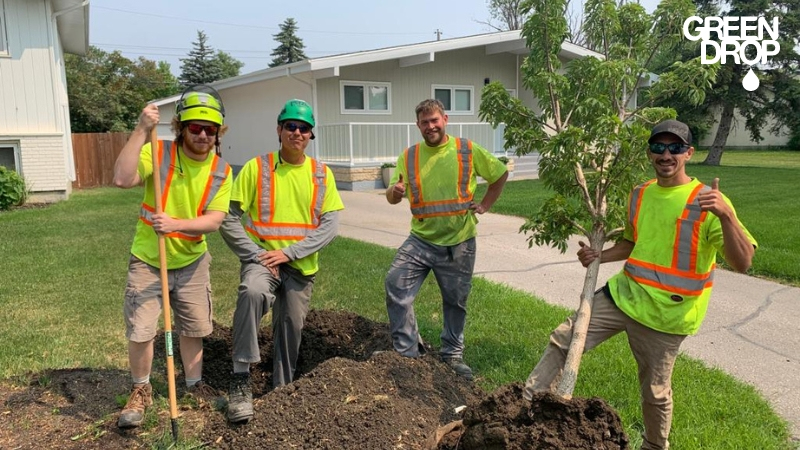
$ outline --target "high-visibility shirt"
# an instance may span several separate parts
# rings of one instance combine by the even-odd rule
[[[477,176],[481,177],[491,184],[498,180],[507,171],[506,166],[487,150],[474,142],[448,135],[447,142],[437,147],[429,147],[424,141],[406,150],[399,155],[391,183],[396,184],[401,174],[406,185],[406,195],[412,206],[411,233],[428,242],[443,246],[449,246],[458,244],[476,236],[478,219],[468,208],[477,186]]]
[[[278,152],[274,152],[254,158],[247,162],[235,179],[231,197],[232,201],[239,202],[245,215],[245,229],[249,237],[257,244],[267,250],[276,250],[285,248],[307,237],[318,227],[321,215],[344,208],[330,168],[313,158],[306,156],[304,162],[296,166],[279,160]],[[312,275],[318,271],[318,252],[288,263],[306,275]]]
[[[690,183],[674,187],[660,187],[654,179],[636,187],[630,195],[624,238],[636,243],[622,271],[608,280],[610,292],[617,306],[631,318],[653,329],[670,334],[689,335],[697,332],[706,314],[713,283],[713,275],[717,252],[724,252],[722,228],[719,218],[712,213],[701,210],[696,198],[701,191],[711,189],[693,178]],[[756,242],[744,226],[741,227],[754,247]],[[730,200],[723,195],[724,201],[733,209]]]
[[[162,192],[162,210],[171,217],[181,219],[193,219],[199,217],[208,211],[228,212],[232,182],[231,167],[212,151],[203,162],[188,157],[178,145],[170,141],[160,141],[160,173]],[[152,155],[150,142],[142,147],[137,170],[140,178],[145,180],[145,191],[131,252],[135,256],[151,266],[160,267],[157,235],[152,228],[151,218],[155,211]],[[165,244],[168,269],[182,268],[194,262],[208,250],[205,235],[192,235],[176,232],[165,235]]]

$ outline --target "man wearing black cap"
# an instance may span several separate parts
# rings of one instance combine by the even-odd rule
[[[599,256],[601,263],[625,260],[624,268],[595,293],[584,351],[588,351],[620,332],[625,331],[638,368],[644,427],[642,449],[668,449],[673,407],[671,381],[673,366],[682,342],[686,337],[697,332],[705,316],[712,287],[716,255],[719,250],[730,267],[739,272],[746,272],[750,266],[757,243],[739,220],[729,199],[719,191],[717,178],[709,187],[686,174],[685,165],[694,153],[691,133],[687,125],[676,120],[667,120],[654,127],[649,138],[648,155],[657,177],[634,188],[630,196],[623,239],[601,254],[580,241],[579,260],[585,268]],[[572,336],[573,316],[560,325],[552,334],[543,355],[526,382],[524,396],[529,400],[534,392],[554,390],[558,383]]]

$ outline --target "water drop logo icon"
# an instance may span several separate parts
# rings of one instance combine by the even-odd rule
[[[760,85],[760,81],[756,74],[753,71],[751,67],[747,73],[744,77],[742,81],[742,85],[744,89],[751,92],[757,89]]]

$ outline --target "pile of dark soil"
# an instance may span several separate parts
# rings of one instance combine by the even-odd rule
[[[181,437],[200,441],[207,448],[240,449],[467,449],[472,448],[545,449],[627,449],[627,440],[615,412],[599,399],[562,402],[553,399],[524,402],[519,384],[504,386],[491,395],[484,394],[472,383],[458,377],[436,358],[433,348],[420,359],[404,358],[392,351],[387,326],[350,313],[329,311],[311,311],[306,320],[296,382],[272,391],[272,343],[270,326],[264,328],[260,337],[262,363],[252,368],[255,418],[246,425],[231,425],[225,421],[224,410],[204,402],[196,403],[179,400]],[[0,449],[64,448],[69,449],[151,448],[156,438],[170,433],[169,408],[160,408],[153,421],[141,429],[126,431],[117,430],[118,399],[130,390],[130,375],[125,371],[68,369],[28,376],[25,384],[0,382]],[[231,329],[216,325],[215,332],[205,341],[204,376],[210,385],[225,391],[230,380]],[[449,432],[439,444],[435,438],[439,427],[464,417],[464,425]],[[156,340],[156,367],[164,367],[163,336]],[[177,347],[178,397],[184,394]],[[455,413],[456,406],[469,405],[464,412]]]

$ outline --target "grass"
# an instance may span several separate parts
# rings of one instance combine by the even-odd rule
[[[800,202],[795,200],[794,193],[798,187],[798,170],[800,166],[800,151],[726,151],[722,159],[723,166],[705,166],[698,163],[687,165],[687,173],[708,184],[717,176],[720,180],[720,190],[731,199],[740,219],[759,243],[758,247],[749,274],[800,287],[800,230],[795,219],[800,216]],[[539,180],[521,180],[508,183],[491,211],[499,213],[527,218],[538,213],[539,207],[551,194]],[[698,152],[691,160],[701,162],[705,157],[705,152]],[[481,199],[486,185],[479,185],[476,197]]]
[[[0,328],[0,378],[13,378],[47,369],[68,368],[119,369],[128,367],[121,310],[127,262],[142,189],[125,191],[107,188],[75,192],[70,200],[39,210],[22,210],[0,214],[0,228],[5,236],[0,243],[0,323],[15,325]],[[677,361],[674,382],[676,403],[672,440],[673,448],[734,449],[744,448],[785,449],[790,447],[787,424],[771,410],[767,402],[751,387],[683,355]],[[569,313],[522,292],[476,277],[470,301],[470,311],[466,333],[466,357],[481,378],[480,386],[489,391],[505,383],[524,381],[539,357],[549,333]],[[312,304],[312,308],[348,310],[377,321],[387,322],[382,281],[394,254],[394,250],[339,237],[323,252]],[[642,429],[635,366],[624,338],[618,336],[585,356],[575,396],[602,396],[618,411],[635,446],[639,444]],[[225,325],[231,325],[238,280],[238,262],[216,233],[209,236],[216,320]],[[441,300],[434,282],[428,279],[414,304],[423,338],[437,346],[441,323]],[[506,202],[514,197],[517,183],[528,185],[529,181],[510,182]],[[153,446],[163,448],[162,442],[154,441]]]

